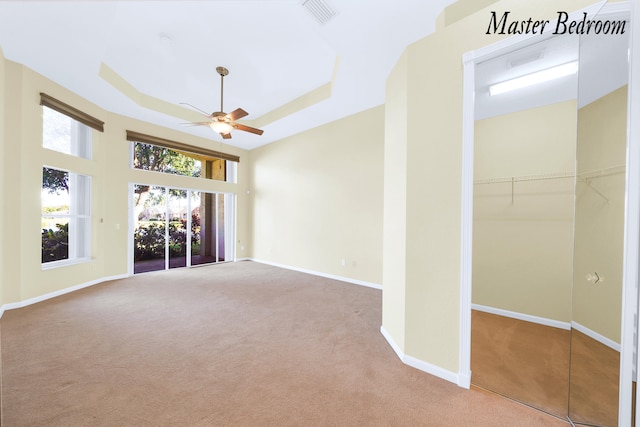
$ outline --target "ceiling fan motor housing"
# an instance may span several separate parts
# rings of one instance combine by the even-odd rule
[[[259,129],[237,123],[234,121],[249,114],[241,108],[237,109],[228,114],[223,111],[224,78],[229,72],[227,68],[219,66],[215,68],[221,77],[220,104],[220,111],[214,112],[207,116],[212,121],[208,122],[199,122],[193,123],[199,125],[207,125],[217,132],[225,139],[231,139],[231,130],[236,129],[260,135],[264,132],[260,129]]]

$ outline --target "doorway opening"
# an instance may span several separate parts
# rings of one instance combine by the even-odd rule
[[[567,160],[579,166],[570,168],[556,167],[549,171],[536,164],[536,170],[506,171],[515,165],[503,149],[490,151],[478,141],[478,126],[494,129],[477,110],[481,97],[478,73],[485,72],[478,66],[501,57],[512,73],[519,67],[552,57],[557,44],[540,49],[541,37],[524,36],[502,41],[464,56],[463,191],[460,372],[471,377],[472,314],[492,320],[496,317],[514,324],[512,332],[534,325],[539,329],[549,329],[571,338],[563,338],[563,352],[570,351],[562,376],[569,379],[561,391],[562,401],[550,410],[521,396],[516,399],[579,424],[600,425],[631,425],[634,346],[634,313],[637,308],[637,260],[639,235],[637,225],[639,184],[632,177],[637,175],[640,161],[625,120],[631,108],[627,102],[629,63],[628,37],[601,48],[613,39],[579,37],[576,58],[564,58],[564,62],[577,60],[579,64],[578,89],[573,113],[559,104],[567,99],[554,99],[553,104],[578,121],[566,129],[574,133],[575,157]],[[612,408],[605,416],[589,412],[601,406],[589,400],[595,398],[594,388],[603,388],[591,369],[586,383],[580,379],[579,359],[587,359],[579,351],[586,326],[591,332],[586,336],[618,359],[612,369]],[[549,252],[523,258],[534,263],[526,275],[505,258],[518,255],[502,242],[516,245],[512,231],[519,223],[531,229],[523,243],[529,252],[533,244],[557,250],[561,235],[573,238],[563,256],[571,259],[571,264],[561,264],[563,276],[547,276],[555,265],[544,259]],[[595,18],[629,15],[629,4],[602,2],[582,11]],[[504,257],[488,259],[487,251],[477,253],[477,232],[494,240],[487,248],[502,250]],[[514,298],[544,288],[555,293],[566,287],[564,297],[553,299],[535,294],[523,301]],[[502,156],[506,161],[496,168],[474,171],[477,154],[494,163]],[[523,135],[511,131],[503,146],[512,151]],[[476,292],[477,274],[483,274],[492,287]],[[549,229],[548,224],[558,226],[568,218],[573,222],[560,233]],[[504,291],[495,291],[499,275],[519,277],[502,283]],[[616,138],[597,138],[596,127],[612,131]],[[512,376],[521,382],[525,368],[519,360]],[[497,144],[496,134],[482,130],[490,144]],[[533,157],[522,158],[522,149],[512,154],[528,164]],[[560,202],[570,198],[575,200],[559,211]],[[606,250],[606,256],[594,256],[602,249],[615,247],[617,251]],[[557,162],[561,157],[547,149],[548,157]],[[542,115],[538,105],[520,109],[525,112],[537,107],[536,115]],[[522,381],[519,388],[533,388],[532,382]],[[614,308],[597,309],[610,300]],[[582,394],[583,384],[597,384]],[[556,198],[557,202],[533,203],[543,199]],[[479,185],[483,200],[474,200]],[[539,125],[525,135],[545,130]],[[592,77],[597,78],[598,86],[587,84]],[[525,338],[525,345],[542,348]],[[559,115],[553,112],[545,120],[557,119]],[[562,308],[559,300],[568,300],[570,305]],[[514,287],[525,282],[526,286],[517,292]],[[609,300],[594,295],[606,292]],[[501,264],[508,270],[496,273]],[[515,116],[509,116],[507,122],[513,124]],[[601,92],[591,97],[594,87]],[[590,302],[595,309],[584,310]],[[475,229],[478,220],[486,222]],[[623,82],[616,81],[619,74],[624,78]],[[559,207],[551,213],[548,206]],[[561,309],[556,313],[550,311],[553,307]],[[521,102],[526,97],[514,95]],[[506,299],[512,290],[513,300]],[[601,268],[610,271],[603,276]]]

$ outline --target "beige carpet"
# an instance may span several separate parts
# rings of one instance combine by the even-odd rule
[[[402,364],[379,332],[381,321],[381,291],[250,262],[241,262],[144,274],[99,285],[21,309],[6,311],[0,322],[2,353],[2,426],[486,426],[566,426],[565,422],[485,391],[465,389]]]

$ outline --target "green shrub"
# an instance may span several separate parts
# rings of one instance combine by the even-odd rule
[[[69,254],[68,247],[68,224],[56,224],[57,230],[47,229],[42,229],[42,263],[68,259]]]
[[[141,222],[134,234],[134,260],[139,261],[155,259],[163,259],[165,255],[165,226],[164,222],[149,221],[147,222]],[[186,256],[187,242],[186,220],[169,221],[169,245],[170,257],[177,257]],[[200,218],[192,214],[192,232],[191,247],[197,247],[199,252],[200,240]]]
[[[149,223],[149,224],[139,226],[134,233],[134,260],[137,261],[164,258],[164,242],[165,228],[163,223]]]

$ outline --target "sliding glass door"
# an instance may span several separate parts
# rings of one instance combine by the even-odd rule
[[[184,190],[171,189],[167,189],[167,202],[168,241],[168,246],[169,268],[183,267],[187,266],[187,242],[189,241],[187,220],[189,209],[189,205],[187,197],[188,191]]]
[[[132,186],[133,237],[133,273],[138,273],[234,260],[234,213],[235,199],[234,194],[204,192],[182,189],[136,184]]]

